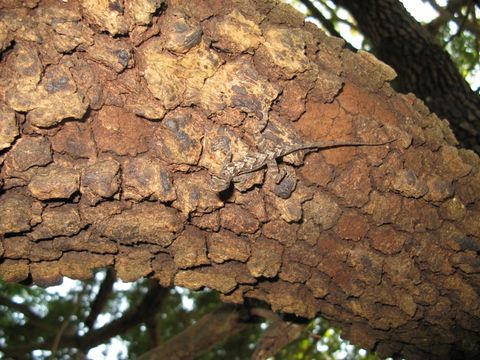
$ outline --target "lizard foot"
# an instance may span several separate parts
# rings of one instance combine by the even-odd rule
[[[283,199],[288,199],[296,188],[297,180],[294,171],[284,171],[285,175],[281,181],[277,184],[272,186],[271,190],[274,194]]]

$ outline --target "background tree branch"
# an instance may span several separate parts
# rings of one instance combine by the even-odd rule
[[[472,91],[445,50],[442,49],[428,31],[412,18],[398,0],[371,0],[360,2],[345,0],[336,0],[335,3],[346,8],[356,20],[361,31],[372,43],[374,53],[383,61],[392,66],[398,73],[397,85],[401,92],[412,92],[425,101],[429,108],[440,116],[448,119],[460,142],[463,146],[480,151],[480,95]]]
[[[105,278],[101,284],[98,292],[96,296],[91,305],[90,312],[85,320],[85,326],[91,329],[93,326],[99,314],[101,313],[105,306],[113,289],[113,286],[116,280],[116,276],[113,268],[107,268]]]
[[[224,341],[233,335],[244,330],[249,324],[243,321],[240,313],[234,306],[228,305],[222,305],[222,306],[206,315],[194,324],[164,343],[153,349],[141,355],[137,360],[158,360],[167,358],[174,360],[187,359],[197,357],[204,353],[218,343]]]

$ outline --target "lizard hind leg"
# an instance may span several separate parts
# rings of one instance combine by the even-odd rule
[[[267,170],[276,184],[279,184],[285,176],[287,172],[283,169],[279,168],[276,159],[271,159],[273,160],[269,160],[266,164],[267,166]]]
[[[294,169],[290,167],[285,169],[286,175],[281,181],[281,182],[271,187],[271,191],[279,197],[284,199],[288,199],[296,188],[297,180]]]

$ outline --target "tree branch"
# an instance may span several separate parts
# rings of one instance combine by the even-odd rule
[[[80,308],[82,303],[82,299],[85,294],[88,286],[84,285],[81,292],[77,293],[73,302],[72,310],[71,310],[69,315],[65,315],[65,319],[63,321],[60,325],[53,339],[51,347],[51,354],[50,359],[55,359],[58,349],[61,345],[61,341],[69,325],[72,321],[72,316],[77,313]]]
[[[263,332],[261,339],[252,357],[255,360],[263,360],[275,355],[283,348],[297,339],[298,339],[304,329],[306,328],[307,324],[301,324],[284,320],[279,316],[271,311],[266,309],[261,309],[260,313],[257,309],[252,309],[251,313],[263,317],[272,321],[267,330]]]
[[[129,310],[121,317],[100,328],[90,331],[82,337],[78,339],[79,347],[83,349],[90,348],[104,342],[112,337],[122,333],[133,327],[146,321],[146,319],[152,316],[160,310],[162,303],[168,295],[169,291],[169,288],[165,288],[152,281],[149,290],[137,307]]]
[[[469,24],[468,17],[474,8],[474,2],[473,0],[469,0],[467,6],[467,8],[465,14],[458,18],[459,24],[457,21],[458,27],[458,28],[457,32],[450,37],[447,42],[447,43],[451,41],[453,38],[458,36],[462,33],[464,29],[467,29],[473,33],[478,37],[480,36],[480,29],[475,29],[475,27],[472,28]]]
[[[65,336],[65,330],[69,322],[68,317],[64,322],[55,336],[46,337],[44,341],[40,344],[27,344],[13,348],[4,347],[3,352],[14,358],[23,356],[31,351],[40,349],[45,350],[50,350],[54,349],[56,351],[60,348],[75,347],[85,353],[91,348],[97,345],[105,342],[109,339],[124,332],[133,327],[146,321],[153,314],[159,311],[162,303],[169,294],[169,288],[160,287],[156,281],[151,281],[149,290],[137,306],[124,313],[122,317],[111,322],[101,328],[90,331],[83,336],[73,335],[69,335]],[[51,328],[47,329],[52,332]],[[12,303],[17,305],[21,304]]]
[[[159,346],[141,355],[137,360],[152,360],[169,359],[174,360],[195,358],[204,353],[218,343],[247,328],[248,324],[242,321],[240,314],[236,307],[229,305],[223,305],[215,310],[207,314],[194,324]]]
[[[428,0],[429,4],[438,12],[439,12],[439,16],[426,25],[425,26],[428,31],[433,35],[437,34],[440,27],[446,24],[450,21],[454,21],[459,27],[459,29],[465,29],[469,31],[478,37],[480,37],[480,27],[474,22],[468,20],[469,13],[461,16],[456,16],[456,13],[459,12],[462,7],[466,5],[470,6],[475,4],[469,0],[453,0],[449,2],[445,8],[437,4],[435,0]]]
[[[300,0],[307,8],[312,16],[318,20],[327,30],[330,34],[336,37],[342,38],[341,34],[335,29],[333,23],[323,16],[323,15],[318,9],[311,1],[307,0]]]
[[[115,272],[113,268],[107,268],[105,278],[102,283],[96,296],[91,306],[91,310],[85,321],[85,325],[89,328],[92,328],[98,316],[106,304],[112,291],[116,278]]]
[[[17,303],[8,298],[3,295],[0,295],[0,305],[3,305],[11,309],[19,312],[25,315],[29,320],[29,324],[43,329],[47,329],[51,330],[53,328],[47,325],[40,316],[30,309],[30,307],[24,304]]]

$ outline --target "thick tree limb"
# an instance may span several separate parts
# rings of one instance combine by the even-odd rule
[[[473,152],[458,148],[451,130],[414,97],[396,94],[387,83],[395,77],[392,69],[366,52],[352,53],[338,40],[327,36],[288,7],[271,1],[169,1],[166,11],[160,11],[150,2],[116,11],[101,2],[65,2],[8,2],[1,12],[9,20],[6,32],[1,32],[0,49],[5,49],[0,64],[1,169],[0,222],[0,275],[8,282],[30,281],[44,285],[57,284],[63,276],[80,279],[92,278],[92,269],[113,266],[119,278],[128,282],[149,276],[166,287],[177,285],[196,290],[206,286],[221,293],[224,302],[240,303],[252,298],[269,304],[273,310],[308,318],[322,316],[341,329],[344,337],[383,356],[399,355],[410,358],[479,357],[480,297],[478,252],[480,248],[480,159]],[[85,350],[153,316],[168,290],[153,287],[144,302],[120,319],[80,337],[62,336],[62,345]],[[270,158],[273,149],[329,140],[386,144],[335,148]],[[271,166],[234,177],[230,188],[221,194],[213,189],[211,180],[231,165],[252,161]],[[234,318],[229,330],[237,329]]]

